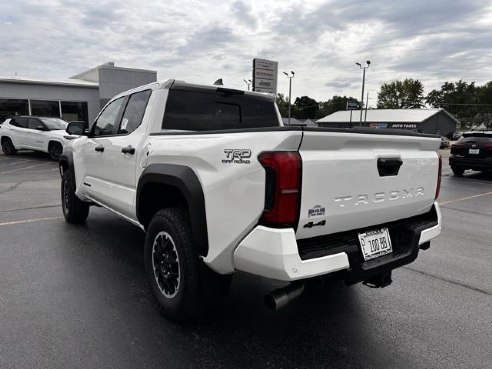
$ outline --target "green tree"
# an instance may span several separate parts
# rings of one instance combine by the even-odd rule
[[[378,93],[378,98],[377,109],[399,109],[420,108],[424,106],[423,84],[418,80],[410,79],[406,79],[402,81],[395,81],[382,84]]]
[[[481,101],[486,101],[489,93],[489,88],[488,84],[481,87],[477,87],[474,82],[469,83],[461,80],[455,82],[445,82],[439,90],[433,90],[426,96],[426,103],[432,107],[440,108],[444,108],[461,122],[464,128],[468,128],[475,125],[474,119],[479,114],[481,109],[480,105]]]
[[[319,109],[316,118],[321,118],[334,113],[341,110],[346,110],[348,100],[349,101],[356,101],[360,106],[360,102],[356,99],[352,97],[342,96],[335,95],[330,99],[326,101],[319,101]]]
[[[479,104],[490,105],[492,105],[492,81],[489,81],[484,85],[477,88],[478,89],[477,94],[477,100]]]
[[[492,81],[488,81],[485,85],[479,87],[477,93],[477,101],[480,105],[478,108],[479,112],[474,118],[474,122],[477,126],[483,123],[490,129],[492,129]]]
[[[315,118],[319,109],[319,105],[317,101],[307,96],[303,96],[301,97],[297,97],[294,103],[294,111],[291,113],[294,118],[301,119],[310,119]]]
[[[276,98],[276,102],[280,112],[282,118],[283,117],[288,117],[288,108],[289,104],[288,99],[285,95],[281,93],[277,93]]]

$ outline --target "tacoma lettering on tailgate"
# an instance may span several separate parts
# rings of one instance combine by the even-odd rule
[[[343,196],[339,197],[335,197],[334,200],[341,208],[352,205],[354,206],[365,205],[372,203],[380,203],[386,201],[390,201],[401,200],[425,195],[424,194],[424,187],[419,187],[415,189],[413,188],[408,189],[396,190],[385,192],[379,192],[372,194],[364,194]]]

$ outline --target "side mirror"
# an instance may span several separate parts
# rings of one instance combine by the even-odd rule
[[[35,128],[35,130],[41,131],[45,131],[47,130],[45,126],[41,125],[37,125]]]
[[[75,121],[69,123],[66,129],[66,132],[71,135],[84,135],[85,130],[85,126],[84,122],[80,121]]]

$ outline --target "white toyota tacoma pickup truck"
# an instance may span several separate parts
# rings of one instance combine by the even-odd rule
[[[140,87],[115,96],[99,114],[87,135],[69,141],[60,157],[62,208],[66,220],[71,223],[85,222],[91,205],[105,207],[146,231],[145,266],[153,293],[162,312],[170,318],[181,320],[197,315],[210,299],[227,291],[230,276],[238,270],[272,279],[293,282],[267,296],[264,300],[271,309],[279,308],[302,291],[304,282],[336,274],[348,284],[363,282],[373,287],[383,287],[391,283],[391,271],[415,260],[420,249],[426,249],[441,230],[441,215],[437,201],[440,185],[441,159],[437,151],[441,142],[438,137],[407,131],[362,128],[358,129],[340,129],[283,127],[272,95],[170,81]],[[74,123],[67,128],[67,132],[81,134],[83,128]]]

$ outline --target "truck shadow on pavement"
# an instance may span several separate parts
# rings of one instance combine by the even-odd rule
[[[50,161],[55,162],[58,160],[55,160],[47,153],[37,151],[23,150],[22,151],[18,151],[15,155],[5,155],[1,152],[0,157],[6,160],[11,159],[26,159],[44,161]]]
[[[263,295],[285,284],[242,273],[235,273],[229,296],[219,303],[205,315],[187,324],[178,324],[168,320],[158,312],[145,276],[143,256],[144,233],[136,227],[118,218],[104,210],[91,208],[91,214],[86,225],[81,227],[66,226],[70,237],[78,240],[77,245],[66,251],[65,261],[74,265],[71,270],[86,281],[76,286],[85,298],[81,299],[83,305],[88,304],[86,319],[88,326],[84,330],[99,326],[102,319],[119,339],[112,340],[112,351],[132,349],[128,339],[139,344],[139,356],[156,363],[162,362],[170,355],[180,361],[167,367],[345,367],[370,367],[362,357],[367,354],[359,353],[357,357],[352,356],[354,348],[368,346],[379,347],[370,343],[371,337],[364,336],[365,317],[357,301],[360,297],[355,287],[346,287],[342,282],[334,282],[320,288],[318,293],[305,293],[298,299],[278,312],[272,313],[263,306]],[[133,367],[140,367],[145,363],[135,360]],[[370,354],[373,358],[378,356],[377,349]]]

